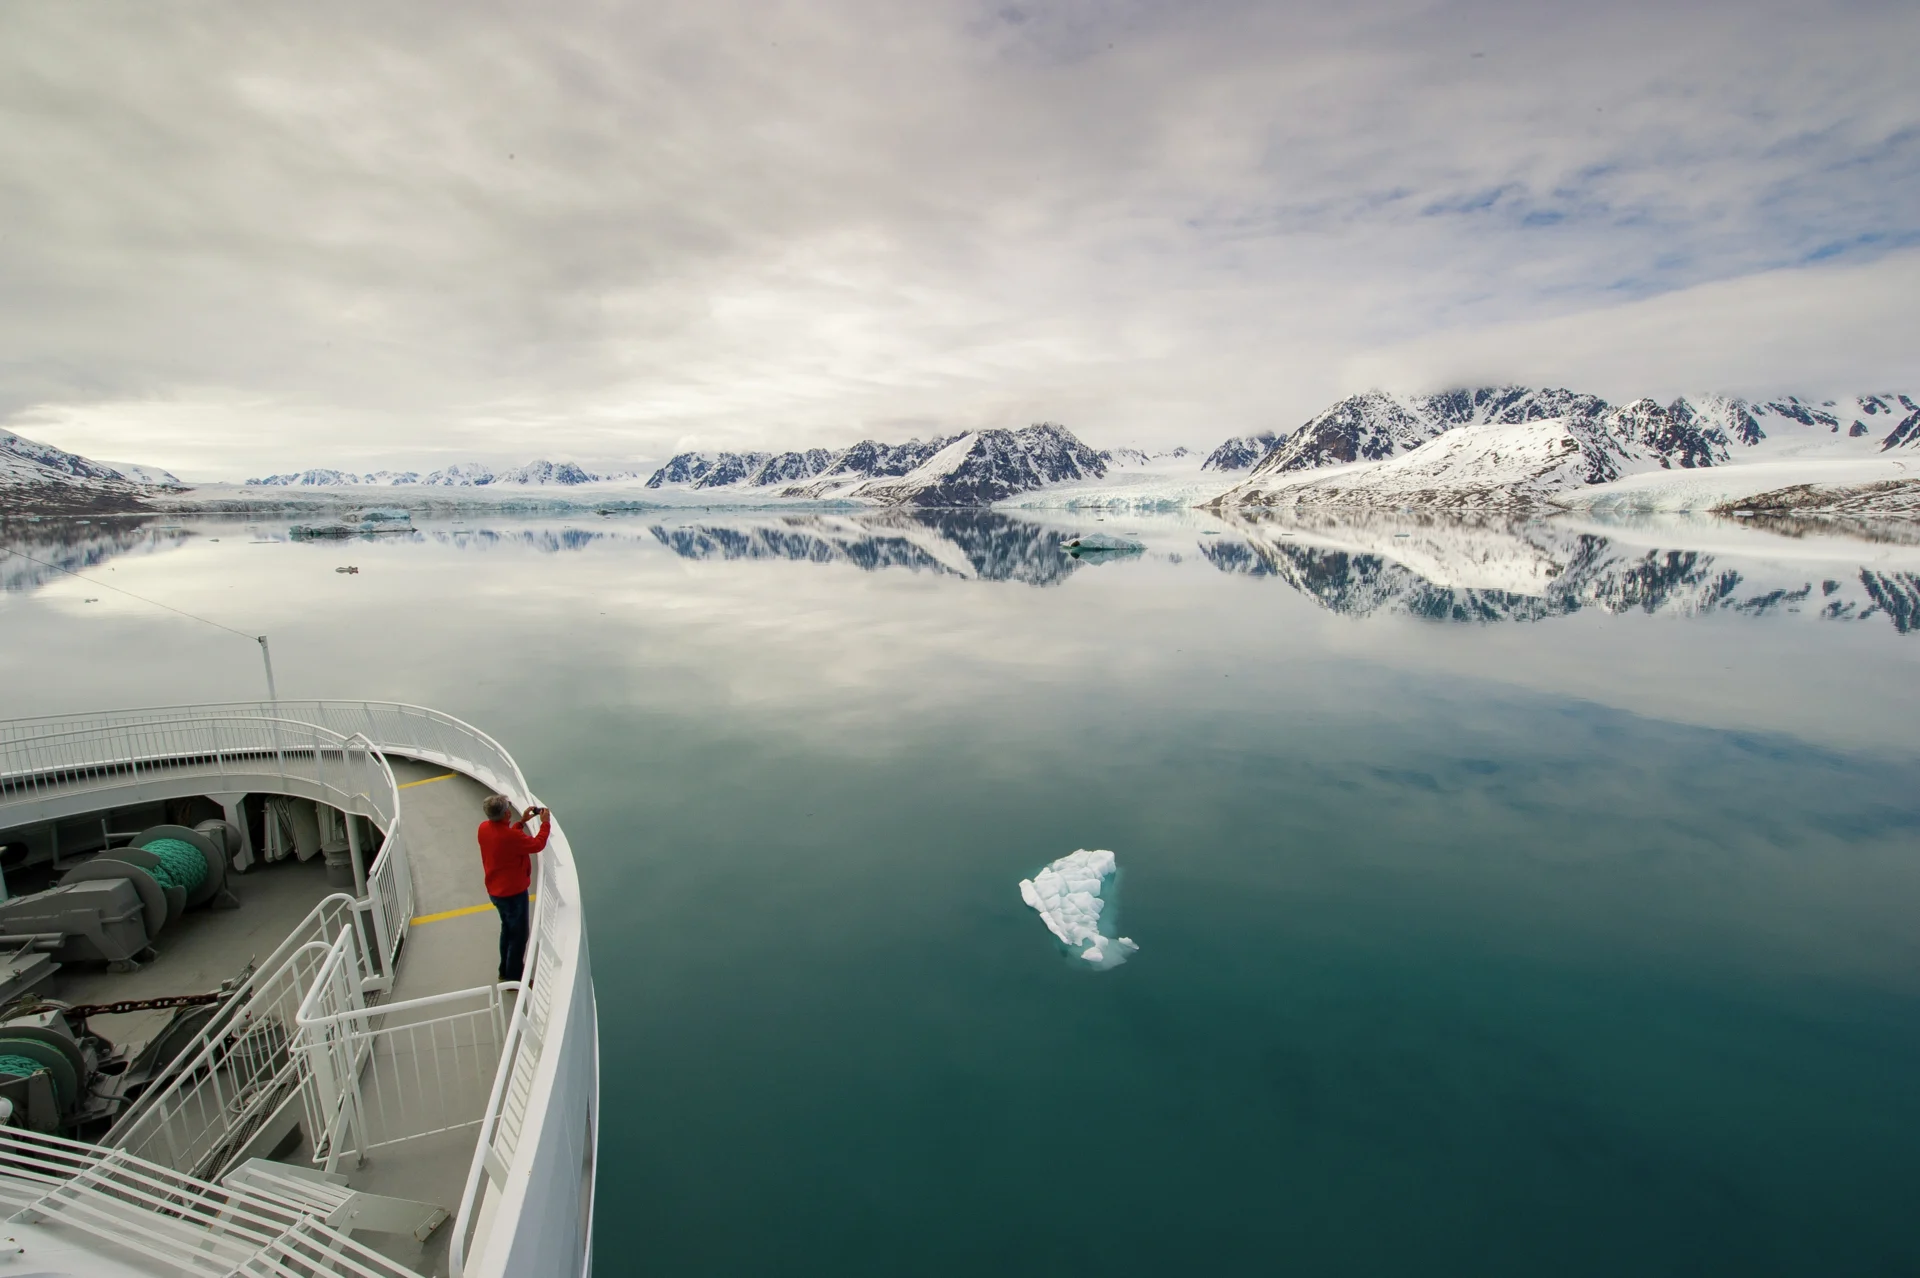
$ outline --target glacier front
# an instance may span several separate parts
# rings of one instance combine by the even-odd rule
[[[1080,850],[1062,857],[1019,884],[1023,901],[1038,912],[1049,930],[1083,960],[1101,970],[1118,965],[1139,948],[1130,938],[1103,933],[1099,925],[1108,902],[1101,897],[1117,870],[1117,859],[1111,850]]]

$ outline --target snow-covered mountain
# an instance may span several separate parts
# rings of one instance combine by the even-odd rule
[[[1056,483],[1105,476],[1107,467],[1104,457],[1058,424],[1044,423],[1017,430],[986,430],[962,435],[902,477],[875,478],[857,487],[857,495],[887,504],[927,507],[976,507]]]
[[[377,471],[363,474],[327,468],[315,468],[301,471],[251,478],[245,481],[246,486],[259,487],[314,487],[379,486],[420,483],[418,472]]]
[[[169,472],[150,466],[100,462],[0,429],[0,483],[86,482],[143,486],[178,486],[181,482]]]
[[[1595,396],[1558,389],[1504,387],[1462,390],[1427,396],[1393,396],[1377,392],[1347,398],[1310,420],[1254,467],[1247,479],[1218,498],[1218,505],[1415,504],[1488,507],[1529,505],[1553,500],[1555,496],[1649,471],[1694,470],[1756,462],[1845,460],[1920,449],[1920,404],[1907,394],[1869,395],[1815,405],[1792,398],[1760,403],[1720,397],[1680,398],[1665,406],[1646,398],[1616,408]]]
[[[1248,469],[1263,460],[1277,445],[1289,436],[1268,431],[1245,436],[1229,438],[1216,447],[1202,462],[1201,469],[1209,471],[1230,472]]]
[[[819,449],[784,453],[683,453],[672,458],[646,481],[649,489],[679,487],[694,491],[733,490],[727,494],[814,500],[839,500],[924,507],[975,507],[1050,484],[1105,475],[1109,459],[1056,423],[1041,423],[1018,430],[992,429],[932,440],[890,444],[870,439],[834,453]]]
[[[1101,455],[1110,467],[1118,469],[1139,468],[1157,468],[1178,464],[1191,456],[1191,450],[1181,447],[1152,452],[1130,447],[1121,447],[1103,451]]]
[[[1597,415],[1608,407],[1600,398],[1561,390],[1536,391],[1518,387],[1461,389],[1434,395],[1396,396],[1376,391],[1346,398],[1311,418],[1259,462],[1254,474],[1273,474],[1367,461],[1379,461],[1413,450],[1447,430],[1468,424],[1517,423],[1559,417]]]
[[[903,474],[940,448],[946,440],[923,444],[917,440],[896,447],[869,440],[839,453],[820,448],[780,453],[689,452],[676,455],[647,479],[646,487],[653,489],[675,486],[698,490],[728,487],[769,488],[801,483],[831,473],[849,476],[869,476],[877,474]]]
[[[146,497],[180,487],[180,481],[170,473],[154,466],[101,462],[0,429],[0,508],[8,512],[79,510],[140,510]]]
[[[1222,499],[1243,506],[1348,504],[1374,506],[1412,504],[1459,508],[1499,508],[1536,504],[1558,493],[1602,483],[1659,466],[1647,449],[1627,443],[1601,423],[1588,418],[1553,418],[1518,422],[1477,422],[1451,429],[1409,451],[1379,462],[1342,465],[1321,470],[1267,471]]]
[[[540,459],[515,467],[497,471],[482,463],[457,464],[427,473],[385,470],[359,473],[328,469],[314,469],[247,479],[246,487],[271,487],[428,486],[433,487],[476,487],[494,485],[546,486],[551,485],[574,486],[633,478],[632,472],[598,473],[587,470],[574,463]]]
[[[135,463],[113,461],[96,463],[114,471],[132,483],[158,487],[181,487],[183,482],[171,473],[159,467]]]

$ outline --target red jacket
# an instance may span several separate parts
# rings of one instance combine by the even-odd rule
[[[477,835],[480,846],[487,892],[493,897],[513,897],[529,891],[531,877],[531,857],[546,847],[552,821],[544,819],[539,836],[530,836],[525,832],[523,823],[485,821],[480,824]]]

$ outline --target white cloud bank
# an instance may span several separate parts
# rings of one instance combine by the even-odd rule
[[[1920,294],[1920,250],[1905,250],[1861,266],[1788,268],[1721,280],[1629,302],[1547,318],[1430,335],[1403,344],[1356,355],[1344,366],[1345,383],[1427,389],[1511,377],[1514,369],[1529,370],[1533,382],[1571,385],[1615,397],[1737,391],[1752,396],[1789,393],[1835,396],[1875,389],[1920,387],[1920,345],[1913,340],[1913,311]]]
[[[798,445],[1054,417],[1098,442],[1195,442],[1298,421],[1337,395],[1373,384],[1475,377],[1640,391],[1862,388],[1920,382],[1903,344],[1920,224],[1919,6],[1886,3],[1554,6],[1385,0],[1335,7],[1124,0],[1041,6],[827,0],[809,5],[273,5],[212,2],[181,7],[9,6],[0,28],[0,422],[64,446],[210,476],[324,463],[360,468],[546,456],[656,457],[683,445]]]

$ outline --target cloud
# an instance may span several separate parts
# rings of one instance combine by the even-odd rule
[[[1866,264],[1835,269],[1787,268],[1707,283],[1621,304],[1548,318],[1433,334],[1401,345],[1358,354],[1345,365],[1345,383],[1425,390],[1503,379],[1514,367],[1529,370],[1533,382],[1578,386],[1614,398],[1709,393],[1832,395],[1920,386],[1920,355],[1911,338],[1913,300],[1920,295],[1920,250],[1909,250]]]
[[[1807,297],[1873,317],[1920,233],[1920,106],[1904,61],[1920,35],[1913,5],[1552,6],[1386,0],[1337,8],[1244,3],[890,4],[856,0],[768,6],[719,0],[695,6],[198,5],[190,10],[12,6],[0,18],[0,420],[67,446],[207,473],[551,455],[655,457],[682,444],[793,445],[1055,417],[1099,441],[1192,442],[1299,420],[1364,378],[1469,366],[1508,381],[1637,376],[1620,327],[1641,303],[1722,308],[1720,328],[1659,349],[1658,380],[1741,389],[1750,377],[1899,381],[1912,364],[1874,336],[1837,361],[1828,330],[1723,311],[1733,280],[1771,280],[1755,296],[1791,315]],[[1621,351],[1589,366],[1563,358],[1567,345]]]

